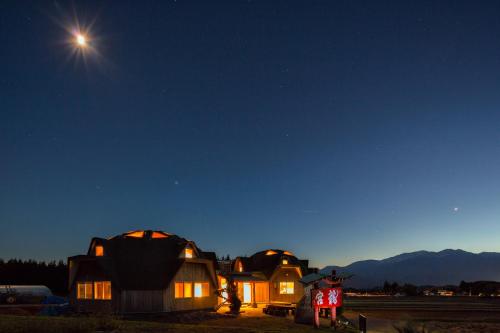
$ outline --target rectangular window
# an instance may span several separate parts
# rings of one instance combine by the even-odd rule
[[[92,282],[78,282],[77,285],[77,299],[92,299]]]
[[[194,297],[197,298],[202,297],[202,284],[200,283],[194,283]]]
[[[188,298],[192,297],[192,283],[190,282],[184,282],[184,298]]]
[[[282,294],[294,294],[294,282],[280,282],[279,285],[279,293]]]
[[[193,258],[193,249],[190,248],[186,248],[185,251],[185,258]]]
[[[205,282],[196,282],[198,283],[194,283],[194,297],[196,298],[205,297],[209,296],[209,283]]]
[[[175,298],[188,298],[192,297],[193,292],[192,289],[192,283],[190,282],[176,282],[175,285]]]
[[[99,245],[95,246],[95,256],[104,256],[104,250],[102,245]]]
[[[175,285],[175,298],[183,298],[184,296],[184,287],[182,282],[176,282]]]
[[[110,300],[111,298],[111,282],[109,281],[98,281],[94,282],[94,299],[99,300]]]
[[[202,282],[202,297],[208,297],[210,293],[210,287],[208,282],[204,282],[203,284]]]

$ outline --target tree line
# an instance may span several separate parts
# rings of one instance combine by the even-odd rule
[[[55,261],[51,261],[47,263],[45,261],[27,260],[11,259],[7,261],[0,259],[0,285],[44,285],[51,289],[54,294],[61,295],[66,295],[68,286],[68,269],[66,263],[61,260],[57,262]]]

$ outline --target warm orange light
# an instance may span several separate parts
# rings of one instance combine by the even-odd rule
[[[104,256],[104,250],[102,245],[96,245],[95,248],[95,256]]]
[[[185,258],[193,258],[193,249],[190,248],[186,248],[185,251]]]
[[[243,266],[241,262],[238,262],[238,270],[239,272],[243,272]]]
[[[94,299],[99,300],[111,300],[111,282],[109,281],[95,281],[94,284]]]
[[[184,282],[184,298],[188,298],[192,297],[192,283],[190,282]]]
[[[288,264],[288,260],[287,259],[283,259],[282,262],[283,265],[287,265]]]
[[[92,299],[92,282],[78,282],[77,285],[77,299]]]
[[[293,253],[292,253],[288,251],[284,251],[283,254],[293,256]]]
[[[168,235],[166,233],[160,232],[155,232],[157,231],[153,232],[152,233],[151,238],[157,239],[158,238],[168,238]]]
[[[144,234],[144,231],[135,231],[131,232],[125,234],[126,237],[139,238],[143,238]]]
[[[268,250],[266,253],[266,255],[268,255],[269,256],[270,255],[274,255],[278,253],[272,250]]]
[[[294,282],[279,282],[279,293],[282,294],[294,294]]]

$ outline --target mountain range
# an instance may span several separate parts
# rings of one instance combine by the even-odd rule
[[[439,252],[421,251],[406,253],[380,260],[368,260],[358,261],[345,266],[327,266],[319,271],[328,275],[334,268],[340,274],[353,274],[353,276],[344,283],[344,287],[361,288],[383,287],[384,281],[395,282],[399,284],[410,283],[418,286],[429,285],[437,286],[452,285],[458,285],[462,280],[467,282],[483,280],[494,281],[500,281],[500,253],[491,252],[473,253],[460,250],[447,249]]]

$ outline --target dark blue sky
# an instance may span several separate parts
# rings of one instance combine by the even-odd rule
[[[458,248],[473,251],[499,251],[500,205],[500,5],[492,1],[177,1],[124,2],[2,1],[0,11],[0,257],[57,259],[85,252],[92,236],[108,237],[133,229],[160,229],[192,239],[202,248],[236,256],[271,247],[288,249],[320,266],[333,263],[344,264],[360,258],[380,258],[408,250]],[[94,21],[89,37],[91,47],[99,52],[71,58],[68,29],[75,24],[74,12],[85,29]]]

